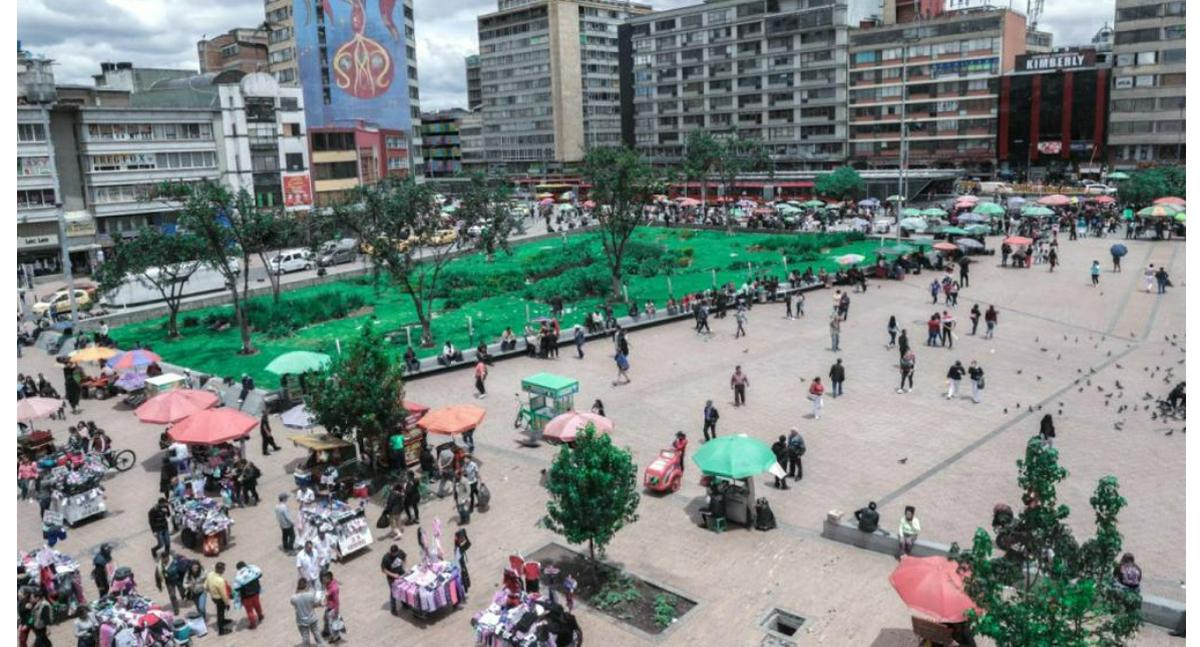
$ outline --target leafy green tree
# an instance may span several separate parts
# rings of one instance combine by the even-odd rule
[[[1028,442],[1024,459],[1017,461],[1019,485],[1023,491],[1023,510],[1011,524],[1001,529],[1007,554],[995,556],[991,537],[983,528],[977,529],[971,548],[964,552],[954,543],[949,555],[965,569],[965,591],[984,613],[968,612],[975,632],[993,639],[999,646],[1058,645],[1124,645],[1140,627],[1140,595],[1121,589],[1114,581],[1114,574],[1122,548],[1122,538],[1117,528],[1117,516],[1127,501],[1120,496],[1116,478],[1108,475],[1100,480],[1090,502],[1095,515],[1096,535],[1080,545],[1066,522],[1071,510],[1057,501],[1057,485],[1068,475],[1059,464],[1057,452],[1035,437]]]
[[[702,208],[707,208],[707,190],[708,180],[714,168],[718,164],[721,152],[721,144],[704,129],[696,129],[689,132],[685,145],[685,150],[683,164],[683,172],[688,181],[695,181],[700,182]]]
[[[583,162],[583,177],[591,184],[590,197],[599,205],[593,213],[599,222],[599,231],[612,282],[612,300],[622,299],[622,267],[627,244],[638,226],[642,224],[642,211],[653,195],[664,187],[662,179],[638,152],[627,147],[601,147],[588,150]]]
[[[549,471],[547,484],[551,497],[547,504],[547,526],[571,543],[588,542],[589,557],[595,563],[595,550],[598,546],[602,553],[617,531],[636,520],[639,500],[637,469],[628,450],[614,446],[608,435],[597,433],[594,425],[590,424],[576,436],[574,447],[564,446],[557,455]]]
[[[520,230],[520,221],[513,216],[509,203],[511,195],[511,186],[505,182],[489,178],[481,173],[475,173],[469,176],[469,182],[463,195],[458,214],[480,230],[473,240],[475,247],[485,253],[488,262],[493,262],[496,250],[502,250],[510,254],[509,239],[513,232]]]
[[[829,173],[822,174],[816,177],[814,187],[817,194],[840,200],[857,197],[862,194],[865,189],[865,184],[857,170],[849,166],[842,166]]]
[[[158,291],[168,309],[168,338],[179,337],[177,318],[187,282],[195,272],[205,264],[200,261],[202,254],[202,243],[198,238],[187,232],[169,234],[157,227],[145,227],[140,230],[134,238],[116,238],[113,250],[106,254],[105,262],[99,267],[95,277],[102,291],[107,292],[117,289],[127,280],[134,281],[143,286]]]
[[[341,355],[335,357],[318,379],[317,388],[311,389],[307,404],[316,421],[332,434],[343,439],[359,441],[360,447],[370,447],[369,453],[375,456],[382,456],[389,435],[402,428],[407,416],[402,402],[404,393],[401,365],[393,362],[384,349],[387,344],[371,323],[362,326],[360,335],[348,344]]]
[[[733,195],[737,179],[743,174],[762,171],[770,167],[770,159],[766,147],[760,139],[744,138],[735,133],[720,141],[719,153],[716,159],[715,169],[718,174],[722,192],[726,199],[724,208],[726,216],[727,227],[732,227],[732,222],[728,215],[731,203],[737,197]]]
[[[1126,204],[1136,209],[1148,205],[1158,198],[1172,196],[1186,198],[1186,180],[1183,168],[1176,166],[1163,166],[1134,171],[1130,173],[1130,179],[1118,182],[1118,197]]]

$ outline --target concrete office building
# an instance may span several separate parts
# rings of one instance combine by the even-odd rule
[[[996,168],[1000,75],[1014,69],[1017,56],[1026,52],[1026,28],[1024,16],[1007,10],[971,10],[947,14],[929,21],[852,30],[850,34],[849,115],[850,157],[856,167],[894,169],[900,167],[901,115],[903,111],[908,131],[908,168],[962,168],[987,175]]]
[[[464,173],[482,172],[486,173],[489,168],[484,154],[483,121],[481,111],[477,110],[468,113],[463,116],[459,125],[459,133],[462,169]]]
[[[197,45],[200,73],[216,73],[235,70],[245,73],[264,72],[268,71],[268,32],[258,28],[235,28],[224,34],[208,39],[198,41]]]
[[[482,105],[482,94],[481,63],[478,55],[472,55],[465,58],[466,81],[468,97],[468,110],[478,110]]]
[[[267,47],[268,70],[281,85],[290,87],[299,85],[293,14],[293,0],[265,0],[264,8],[265,14],[264,27],[268,30]]]
[[[61,273],[61,261],[58,230],[58,221],[62,208],[52,148],[49,109],[45,106],[19,106],[17,110],[17,247],[18,263],[34,276]],[[86,260],[86,248],[83,256],[80,260]]]
[[[18,42],[17,63],[17,105],[32,105],[52,103],[56,99],[53,67],[54,61],[22,49]]]
[[[497,11],[478,17],[479,52],[485,153],[490,165],[504,164],[509,171],[557,169],[581,161],[587,147],[620,144],[621,132],[618,48],[618,28],[627,17],[650,13],[650,6],[615,0],[499,0]]]
[[[879,20],[880,3],[855,0],[733,0],[708,3],[632,18],[621,34],[630,54],[623,60],[625,140],[657,163],[674,163],[682,159],[688,132],[700,128],[715,134],[735,133],[767,143],[776,170],[823,170],[837,166],[846,160],[847,41],[849,26],[868,19]]]
[[[316,207],[324,207],[343,203],[353,197],[353,193],[358,187],[374,185],[384,177],[404,178],[410,175],[409,151],[413,149],[405,131],[382,128],[375,124],[360,122],[347,127],[339,126],[310,127],[309,145]]]
[[[455,177],[463,171],[460,135],[461,120],[468,111],[456,108],[447,110],[422,113],[421,123],[422,152],[425,163],[425,176],[432,178]]]
[[[1114,81],[1109,129],[1109,150],[1112,167],[1126,169],[1149,163],[1184,163],[1186,155],[1185,134],[1185,55],[1186,4],[1184,0],[1117,0],[1115,30],[1113,44]]]

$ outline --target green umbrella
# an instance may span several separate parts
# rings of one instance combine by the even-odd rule
[[[734,208],[730,210],[730,214],[735,217],[740,217],[744,215],[744,211],[740,208]]]
[[[1004,214],[1005,208],[995,203],[986,202],[977,205],[972,211],[978,213],[989,216],[999,216]]]
[[[454,205],[449,205],[442,208],[441,210],[443,213],[452,214],[456,213],[458,207]]]
[[[914,208],[904,208],[901,213],[905,217],[921,217],[925,214],[922,210]]]
[[[969,225],[963,228],[967,233],[969,235],[985,235],[990,233],[990,226],[979,224],[972,224],[974,225]]]
[[[1178,222],[1185,222],[1186,218],[1186,216],[1185,212],[1181,212],[1174,215],[1174,219]]]
[[[880,248],[878,253],[888,256],[895,256],[908,254],[918,249],[914,247],[903,243],[899,243],[894,245]]]
[[[327,366],[331,359],[329,355],[308,351],[292,351],[278,356],[266,367],[267,371],[277,375],[296,374],[320,370]]]
[[[939,233],[947,235],[967,235],[968,233],[965,229],[953,226],[948,226],[942,228]]]
[[[824,207],[825,205],[824,201],[814,199],[803,202],[801,206],[813,208],[818,207]]]
[[[1171,205],[1159,204],[1161,205],[1154,205],[1144,208],[1137,212],[1137,215],[1143,217],[1172,217],[1181,211],[1180,209]]]
[[[1030,206],[1021,210],[1020,214],[1024,217],[1034,218],[1050,216],[1054,215],[1054,211],[1046,207],[1036,206]]]
[[[788,214],[796,212],[800,210],[799,208],[787,203],[779,204],[775,206],[776,210],[782,214]]]
[[[926,216],[939,218],[947,216],[947,212],[943,209],[936,207],[931,207],[922,211],[922,215]]]
[[[762,441],[742,434],[722,436],[704,443],[694,455],[693,460],[704,473],[734,479],[739,479],[753,477],[766,471],[776,464],[776,458],[769,445]]]
[[[1116,171],[1108,174],[1107,179],[1112,180],[1128,180],[1130,177],[1127,173]]]

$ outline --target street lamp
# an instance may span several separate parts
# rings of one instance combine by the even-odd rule
[[[60,203],[56,203],[58,235],[64,275],[66,280],[70,309],[70,319],[73,330],[77,320],[77,305],[75,297],[71,262],[66,232],[66,225],[65,214]],[[50,308],[54,308],[53,303]]]

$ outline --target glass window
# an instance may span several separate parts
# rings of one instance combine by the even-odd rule
[[[44,125],[39,123],[18,123],[18,141],[26,143],[33,142],[42,142],[46,141]]]
[[[1136,64],[1141,65],[1152,65],[1157,63],[1158,51],[1147,51],[1145,52],[1138,52],[1136,56]]]
[[[1182,48],[1174,49],[1163,50],[1161,53],[1161,62],[1164,64],[1178,64],[1186,62],[1186,49]]]
[[[1151,87],[1155,85],[1155,80],[1154,75],[1139,75],[1135,77],[1134,84],[1137,87]]]
[[[1118,66],[1124,66],[1133,65],[1136,59],[1136,55],[1133,53],[1124,53],[1122,54],[1117,54],[1115,64]]]
[[[1171,25],[1163,28],[1163,40],[1169,40],[1184,39],[1185,37],[1186,25]]]

